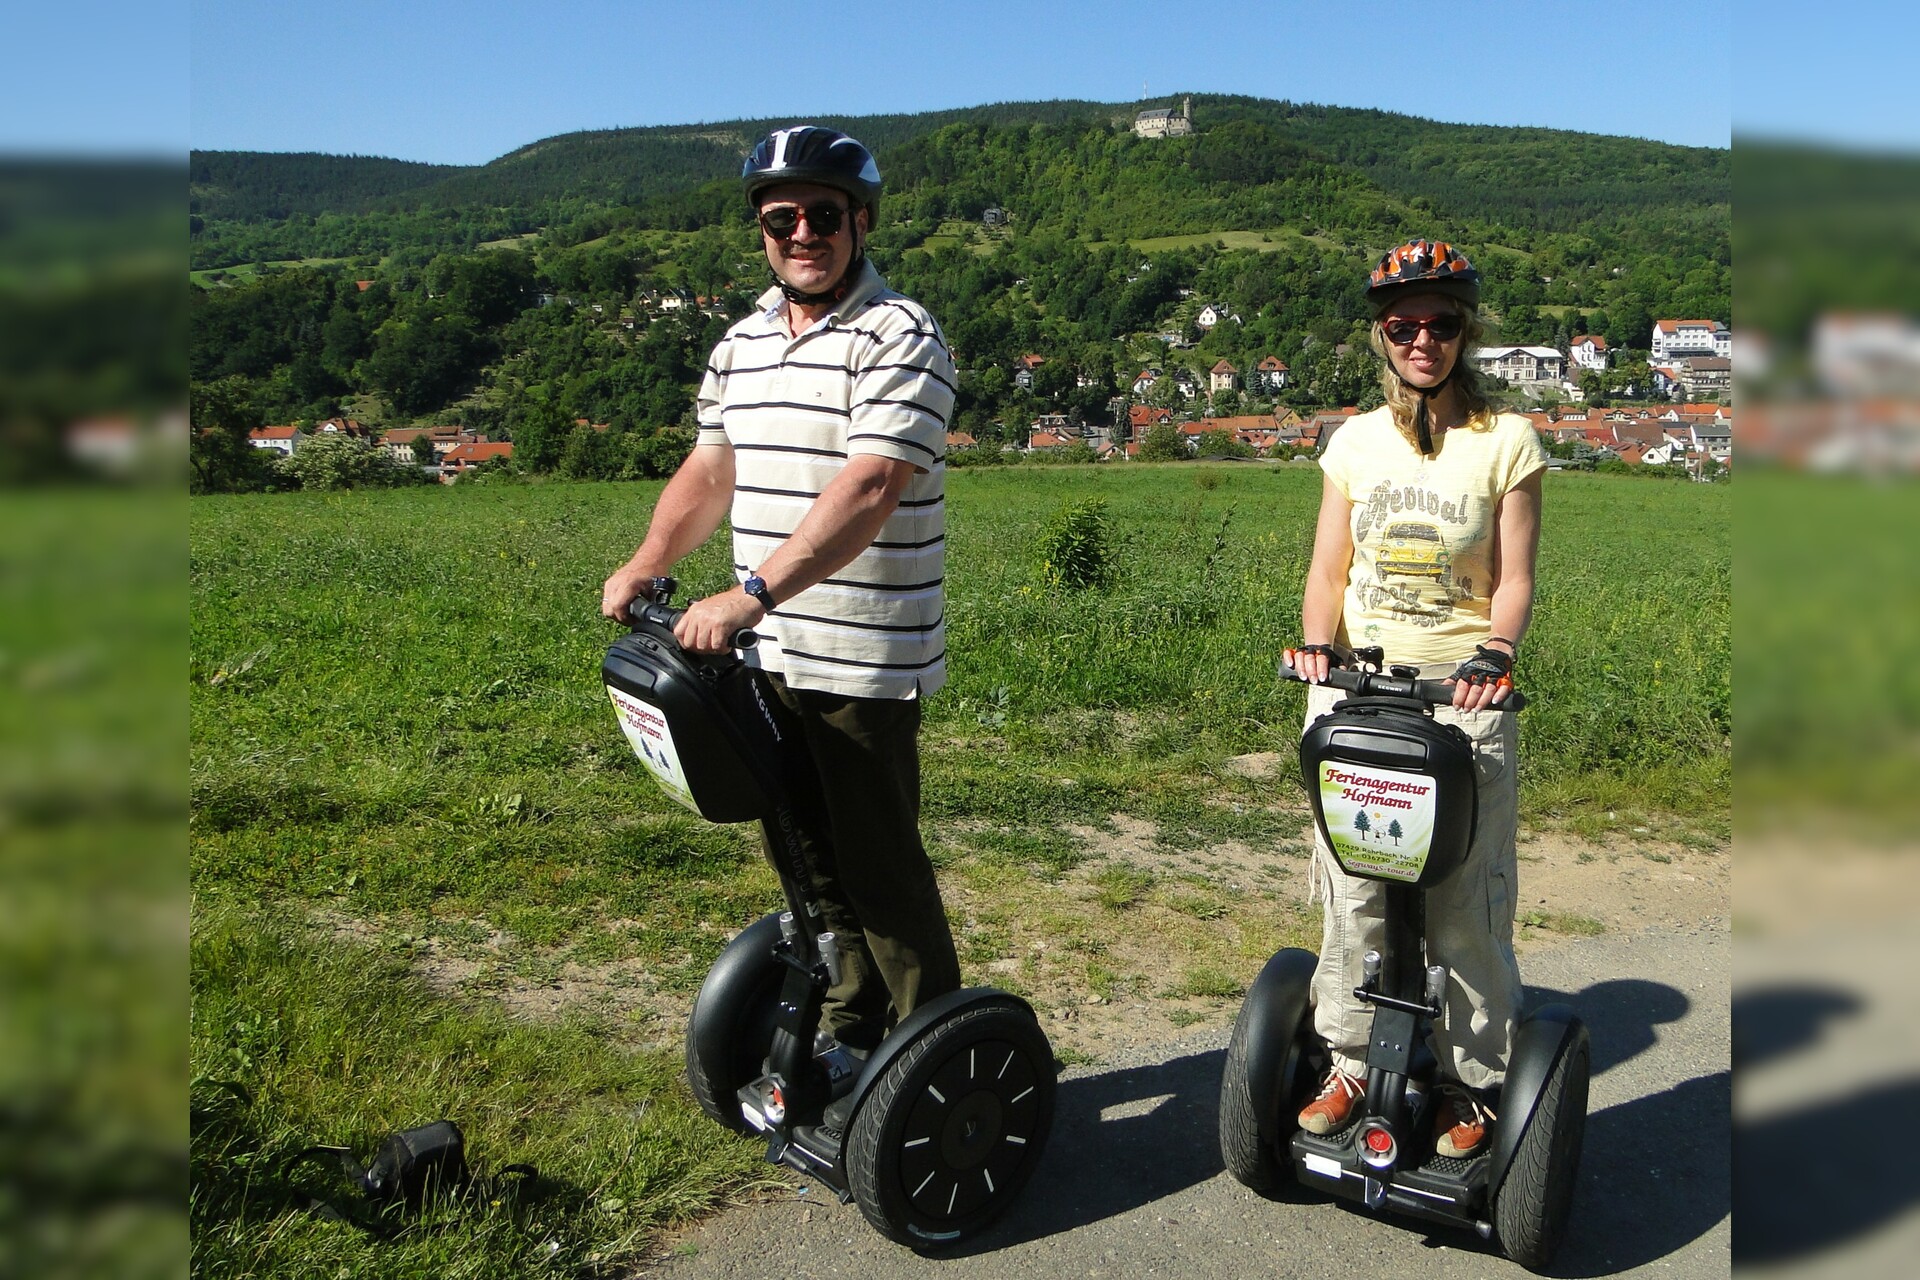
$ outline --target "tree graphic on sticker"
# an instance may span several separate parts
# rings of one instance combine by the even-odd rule
[[[1391,837],[1397,846],[1400,842],[1403,835],[1403,830],[1399,821],[1396,819],[1391,821],[1387,829],[1387,835]]]
[[[1371,822],[1366,812],[1363,808],[1356,815],[1352,825],[1358,830],[1363,840],[1367,838],[1372,826]]]

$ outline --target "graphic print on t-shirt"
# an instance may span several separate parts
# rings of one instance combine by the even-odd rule
[[[1364,608],[1391,614],[1394,618],[1421,627],[1437,627],[1452,617],[1457,603],[1474,597],[1473,578],[1455,573],[1463,552],[1485,537],[1486,525],[1468,495],[1445,496],[1423,485],[1382,482],[1376,484],[1365,503],[1356,507],[1353,519],[1354,545],[1372,560],[1372,578],[1352,584]]]

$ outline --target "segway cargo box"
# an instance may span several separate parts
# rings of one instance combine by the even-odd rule
[[[1300,747],[1301,772],[1319,830],[1347,875],[1428,887],[1442,881],[1466,858],[1477,817],[1477,788],[1470,740],[1457,726],[1436,722],[1417,701],[1390,697],[1357,697],[1344,700],[1310,726]]]
[[[634,630],[614,643],[603,662],[603,681],[621,727],[638,757],[669,795],[711,822],[730,823],[757,820],[775,811],[782,775],[781,754],[793,740],[793,727],[785,710],[757,672],[733,653],[715,656],[689,655],[679,648],[668,625],[642,615]]]

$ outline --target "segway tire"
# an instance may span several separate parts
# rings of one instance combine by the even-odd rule
[[[1526,1132],[1522,1135],[1492,1209],[1496,1240],[1507,1256],[1532,1272],[1545,1270],[1560,1246],[1570,1214],[1586,1120],[1591,1051],[1583,1035],[1576,1046],[1561,1056],[1543,1088]]]
[[[892,1240],[916,1248],[934,1248],[980,1230],[1000,1214],[1021,1190],[1038,1162],[1051,1123],[1056,1082],[1050,1045],[1028,1012],[1007,1004],[970,1006],[931,1027],[889,1064],[854,1113],[846,1148],[845,1171],[856,1202],[873,1227]]]
[[[760,1076],[774,1035],[784,968],[772,955],[771,942],[777,935],[777,918],[770,916],[757,923],[735,940],[703,984],[690,1016],[685,1049],[687,1080],[697,1103],[707,1116],[728,1129],[741,1133],[754,1132],[742,1113],[737,1092]]]
[[[1227,1051],[1220,1096],[1218,1117],[1220,1149],[1226,1169],[1235,1180],[1262,1196],[1272,1196],[1293,1182],[1280,1165],[1274,1148],[1260,1140],[1249,1070],[1250,1036],[1247,1018],[1238,1018]]]

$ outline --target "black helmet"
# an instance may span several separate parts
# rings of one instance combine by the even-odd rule
[[[741,174],[747,202],[757,209],[765,189],[785,183],[811,183],[833,188],[846,193],[856,207],[874,208],[881,194],[882,178],[872,155],[864,145],[837,130],[803,124],[775,131],[759,142],[745,160]]]
[[[1437,293],[1458,299],[1470,309],[1477,307],[1480,295],[1480,275],[1464,254],[1445,241],[1434,242],[1418,239],[1396,247],[1383,256],[1370,275],[1366,295],[1377,317],[1396,297],[1417,292]]]

